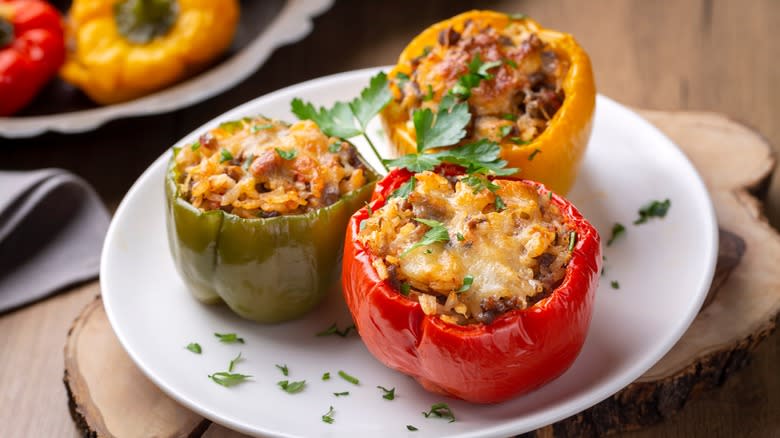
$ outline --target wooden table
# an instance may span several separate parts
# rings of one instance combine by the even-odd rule
[[[174,141],[208,119],[249,99],[297,82],[350,69],[392,63],[407,40],[428,24],[467,9],[477,7],[527,13],[548,26],[573,32],[592,56],[599,91],[623,103],[643,108],[711,110],[724,113],[757,129],[775,145],[775,151],[780,153],[780,124],[774,123],[780,110],[780,88],[772,82],[780,77],[780,39],[772,36],[773,26],[780,22],[780,2],[769,0],[749,2],[697,0],[683,2],[601,1],[456,2],[398,0],[384,3],[340,0],[329,12],[315,20],[315,29],[305,40],[277,51],[260,71],[227,93],[191,108],[167,115],[116,121],[92,133],[69,136],[50,134],[27,140],[0,139],[0,168],[27,169],[53,166],[68,168],[92,182],[109,206],[115,206],[138,175]],[[0,437],[57,437],[78,436],[67,409],[62,377],[62,352],[66,331],[75,316],[93,298],[97,288],[85,286],[0,317]],[[776,332],[759,347],[751,364],[728,380],[723,388],[708,392],[687,406],[681,414],[660,425],[623,436],[640,437],[780,436],[780,372],[780,336]],[[770,193],[772,217],[780,220],[780,184],[776,181]]]

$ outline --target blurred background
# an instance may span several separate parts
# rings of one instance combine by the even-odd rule
[[[773,145],[775,153],[780,155],[780,85],[780,39],[774,34],[780,19],[780,0],[733,1],[729,0],[644,1],[592,0],[451,1],[443,0],[398,0],[383,2],[352,0],[337,0],[331,9],[313,20],[314,30],[300,42],[277,49],[256,73],[226,92],[194,106],[167,114],[113,121],[90,133],[67,135],[50,133],[29,139],[0,139],[0,169],[66,168],[90,181],[110,208],[114,209],[136,178],[156,158],[181,137],[216,116],[248,100],[301,81],[358,68],[392,64],[406,43],[427,25],[469,9],[476,8],[525,13],[539,21],[543,26],[572,33],[591,56],[599,92],[624,104],[645,109],[720,112],[756,130]],[[714,391],[687,406],[681,414],[658,426],[626,436],[696,436],[703,429],[711,436],[769,436],[775,432],[780,411],[780,375],[776,372],[780,355],[780,337],[776,332],[760,346],[751,365],[731,378],[723,389]],[[780,225],[780,179],[776,175],[768,190],[767,211],[775,227]],[[732,154],[740,154],[740,145],[735,144]]]
[[[353,69],[393,63],[405,44],[425,26],[473,7],[526,13],[547,27],[572,33],[591,55],[599,92],[630,106],[649,109],[719,111],[759,131],[780,153],[780,123],[776,123],[780,108],[780,87],[773,82],[780,79],[780,39],[772,36],[773,26],[780,22],[780,2],[773,0],[734,1],[722,0],[653,1],[578,0],[548,1],[418,1],[368,2],[356,0],[338,0],[328,12],[314,19],[314,29],[303,41],[278,49],[255,74],[229,91],[193,107],[165,115],[114,121],[94,132],[80,135],[49,134],[27,140],[0,139],[3,149],[2,168],[66,167],[93,183],[109,205],[115,205],[149,163],[183,135],[217,115],[245,101],[283,87],[317,77]],[[775,225],[780,224],[780,185],[775,177],[769,211]],[[102,166],[94,166],[98,154],[110,153],[110,173]]]

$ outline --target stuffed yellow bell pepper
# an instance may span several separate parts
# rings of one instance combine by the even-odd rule
[[[69,54],[60,75],[67,81],[80,88],[92,99],[102,105],[130,100],[163,88],[203,68],[228,48],[235,32],[239,14],[238,0],[75,0],[69,12],[68,25]]]
[[[463,144],[484,138],[498,142],[502,148],[501,157],[509,162],[509,167],[522,169],[517,177],[543,182],[557,193],[564,194],[572,187],[589,139],[595,104],[595,86],[589,58],[571,35],[542,28],[538,23],[526,17],[489,11],[471,11],[430,26],[414,39],[401,54],[390,76],[394,98],[381,114],[385,128],[397,152],[401,154],[416,152],[415,130],[412,115],[419,108],[436,108],[443,97],[448,95],[468,103],[473,117]]]

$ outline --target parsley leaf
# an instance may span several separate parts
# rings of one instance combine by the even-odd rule
[[[498,185],[492,182],[486,178],[479,176],[476,174],[471,174],[462,178],[461,182],[465,183],[473,188],[473,193],[476,194],[486,189],[492,192],[494,192],[500,188]]]
[[[612,228],[611,235],[607,242],[607,246],[610,246],[620,235],[624,234],[626,230],[624,226],[623,225],[619,223],[615,223]]]
[[[288,376],[289,372],[287,365],[278,365],[277,363],[276,368],[277,368],[281,371],[284,376]]]
[[[195,141],[191,146],[191,150],[194,151],[198,150],[199,149],[201,145],[200,141]]]
[[[409,296],[411,286],[409,283],[403,282],[400,286],[400,290],[401,294],[405,296]]]
[[[619,289],[620,287],[619,282],[617,281],[611,281],[611,287],[614,289]]]
[[[217,127],[220,129],[225,130],[228,134],[232,134],[244,127],[243,126],[243,121],[239,120],[234,121],[229,121],[223,122]]]
[[[397,189],[392,192],[389,198],[399,197],[405,199],[412,193],[415,187],[416,179],[413,175],[407,182],[403,184]]]
[[[395,396],[395,387],[389,390],[382,386],[377,386],[377,388],[382,390],[384,393],[383,398],[387,400],[394,400]]]
[[[485,63],[479,66],[477,70],[477,74],[481,76],[484,79],[492,79],[494,76],[487,71],[491,69],[502,65],[502,61],[493,61],[491,62]]]
[[[453,149],[442,151],[437,154],[441,161],[459,165],[465,167],[467,173],[492,173],[499,176],[506,176],[516,174],[520,169],[510,168],[505,168],[507,162],[499,158],[501,150],[500,146],[496,143],[486,139],[479,140]]]
[[[351,109],[361,128],[365,131],[371,119],[377,114],[389,103],[392,98],[392,94],[388,86],[387,75],[383,72],[381,72],[370,79],[368,87],[362,90],[359,98],[356,98],[349,103]]]
[[[326,414],[322,416],[322,421],[326,423],[331,424],[335,421],[334,420],[333,416],[335,411],[334,410],[333,406],[329,406],[329,410]]]
[[[569,233],[568,252],[572,252],[576,244],[577,240],[577,235],[576,231],[572,231]]]
[[[468,65],[468,72],[460,77],[454,87],[450,90],[450,94],[463,99],[468,99],[471,94],[471,89],[478,87],[480,83],[483,79],[491,80],[494,76],[487,71],[491,69],[499,66],[503,63],[500,61],[495,61],[484,63],[481,58],[479,53],[476,53]]]
[[[218,333],[214,333],[214,335],[218,338],[220,342],[225,343],[239,343],[243,344],[245,339],[238,337],[236,333],[228,333],[222,334]]]
[[[462,241],[466,239],[465,238],[459,231],[456,235],[456,237],[458,241]]]
[[[530,143],[530,141],[527,141],[523,140],[519,137],[512,137],[508,140],[511,142],[517,145],[525,145]]]
[[[428,226],[430,228],[424,235],[422,239],[411,246],[402,253],[401,257],[407,254],[411,251],[419,247],[428,245],[439,242],[449,242],[449,236],[447,228],[440,222],[433,220],[415,218],[416,221]]]
[[[513,128],[513,125],[505,125],[500,128],[500,133],[502,138],[508,136],[511,132]]]
[[[229,362],[228,372],[232,372],[234,370],[235,366],[235,364],[242,360],[242,355],[240,351],[239,354],[233,359]]]
[[[463,283],[459,290],[455,292],[460,293],[468,291],[471,287],[474,279],[472,275],[466,275],[465,277],[464,275]]]
[[[225,149],[221,149],[220,154],[220,163],[222,163],[228,161],[233,160],[233,156],[229,151]]]
[[[201,354],[202,350],[201,346],[197,343],[189,343],[186,347],[186,349],[196,354]]]
[[[322,380],[325,381],[330,380],[330,374],[329,372],[325,372],[322,377]]]
[[[433,404],[428,412],[421,412],[427,418],[433,416],[437,418],[446,418],[450,419],[450,422],[454,422],[455,418],[454,413],[446,403],[437,403]]]
[[[418,431],[419,429],[412,425],[406,425],[407,430],[412,431]]]
[[[273,128],[275,126],[272,124],[265,124],[261,125],[253,125],[251,128],[251,133],[256,133],[261,130],[265,130]]]
[[[395,159],[383,160],[383,163],[388,166],[393,167],[406,168],[412,172],[417,173],[433,169],[442,162],[441,161],[436,154],[407,154]]]
[[[326,135],[344,138],[348,138],[361,135],[366,139],[376,156],[383,161],[375,146],[365,131],[370,120],[389,103],[392,98],[388,85],[387,77],[385,72],[381,72],[370,79],[369,86],[362,90],[360,96],[347,103],[343,102],[337,102],[329,109],[322,107],[318,109],[313,105],[298,98],[293,99],[291,103],[291,110],[300,120],[313,120]]]
[[[278,148],[274,148],[279,156],[285,160],[290,160],[294,159],[297,155],[298,151],[293,149],[288,151],[282,150]]]
[[[495,197],[494,206],[495,204],[495,209],[500,212],[506,208],[506,206],[502,198],[501,197],[496,195]]]
[[[338,141],[337,142],[331,143],[328,147],[328,151],[333,154],[337,154],[341,149],[342,143]]]
[[[646,223],[650,218],[655,217],[661,218],[665,217],[670,207],[671,202],[668,198],[662,201],[653,200],[638,210],[639,218],[634,221],[634,225]]]
[[[417,148],[418,152],[433,148],[452,145],[458,143],[466,134],[465,128],[468,124],[471,118],[467,103],[460,103],[448,108],[440,107],[436,115],[428,108],[421,110],[415,110],[413,114],[413,121],[417,137]]]
[[[227,387],[231,387],[237,385],[246,381],[253,376],[241,374],[228,372],[218,372],[207,376],[211,379],[216,383],[223,386]]]
[[[434,92],[433,88],[431,84],[428,84],[427,90],[428,90],[425,96],[423,96],[423,101],[428,101],[432,100],[434,96]]]
[[[352,325],[347,326],[343,331],[339,330],[336,322],[335,322],[326,329],[316,334],[316,336],[320,337],[332,335],[336,335],[342,337],[346,337],[352,330],[356,331],[356,326]]]
[[[345,391],[343,392],[333,393],[333,395],[337,397],[344,396],[348,396],[350,394],[349,391]]]
[[[362,132],[354,125],[354,117],[348,104],[341,102],[336,102],[332,108],[328,109],[321,107],[317,110],[310,102],[304,102],[299,98],[294,98],[291,103],[291,110],[300,120],[313,120],[326,135],[344,138],[350,138],[358,135]]]
[[[277,382],[277,384],[281,389],[290,394],[300,393],[305,387],[305,380],[301,381],[290,382],[287,380]]]
[[[359,379],[353,376],[352,376],[341,370],[338,370],[338,375],[348,382],[353,384],[355,385],[359,385]]]

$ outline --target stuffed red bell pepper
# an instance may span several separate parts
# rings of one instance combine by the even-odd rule
[[[48,3],[38,0],[0,0],[0,116],[8,116],[19,110],[32,100],[40,90],[58,71],[64,62],[65,50],[62,21],[58,12]]]
[[[463,173],[463,168],[445,164],[431,171],[414,174],[405,169],[395,169],[377,185],[370,204],[353,215],[348,226],[343,261],[342,280],[345,298],[360,334],[370,352],[385,365],[414,377],[427,390],[477,403],[497,403],[541,386],[563,373],[575,360],[584,342],[589,325],[601,264],[600,238],[594,227],[588,223],[571,203],[547,190],[543,185],[531,181],[503,179]]]

